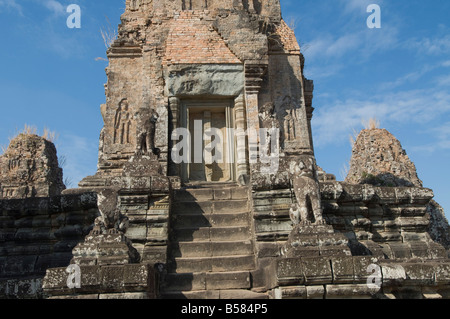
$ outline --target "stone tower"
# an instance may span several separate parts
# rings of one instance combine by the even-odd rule
[[[98,173],[79,183],[82,188],[104,187],[109,178],[122,174],[123,166],[136,151],[139,127],[139,111],[147,109],[157,115],[154,145],[157,150],[165,175],[181,177],[182,182],[239,182],[242,186],[251,182],[257,187],[272,187],[275,179],[286,185],[285,169],[275,169],[269,174],[261,174],[262,166],[270,162],[270,154],[266,150],[270,145],[280,159],[275,168],[287,166],[290,157],[304,154],[313,155],[311,128],[313,83],[303,77],[302,70],[304,61],[294,33],[282,19],[279,0],[229,0],[225,1],[211,0],[126,0],[126,12],[122,15],[118,38],[108,50],[109,65],[107,69],[106,104],[101,107],[104,123],[100,141]],[[211,137],[201,138],[211,130],[222,134],[220,147],[215,150],[223,155],[222,162],[214,166],[203,152],[212,141]],[[180,152],[181,132],[193,138],[191,148]],[[259,129],[274,133],[268,137]],[[182,160],[173,158],[174,154],[182,156]]]
[[[20,199],[40,197],[47,197],[60,195],[62,191],[66,188],[63,181],[63,171],[59,164],[55,145],[51,142],[44,138],[33,134],[21,133],[13,139],[12,139],[9,146],[4,154],[0,158],[0,199]]]

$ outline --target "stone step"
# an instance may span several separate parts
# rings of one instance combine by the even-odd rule
[[[212,188],[200,188],[176,190],[174,193],[174,202],[187,202],[208,201],[217,200],[215,201],[226,200],[248,200],[249,195],[248,188],[236,187],[228,187],[224,187]]]
[[[240,271],[236,272],[210,273],[192,273],[172,274],[168,274],[165,278],[164,284],[162,288],[162,292],[187,291],[216,290],[223,289],[249,289],[251,285],[250,273],[247,271]]]
[[[244,255],[246,256],[209,257],[201,258],[202,257],[192,258],[173,258],[168,266],[169,273],[177,273],[210,272],[229,272],[250,270],[254,270],[256,266],[254,256]]]
[[[184,202],[177,202],[173,203],[172,208],[173,215],[183,215],[187,214],[190,215],[194,214],[203,215],[213,214],[228,213],[240,213],[249,212],[248,200],[225,200],[219,201],[212,200],[208,201]]]
[[[265,299],[269,299],[268,293],[257,293],[249,290],[235,289],[233,290],[212,290],[190,291],[185,291],[171,292],[163,293],[161,297],[163,299],[177,299],[200,300],[217,300],[221,299],[230,300],[246,300]]]
[[[192,228],[183,228],[173,229],[172,234],[172,240],[176,242],[193,242],[210,240],[211,241],[241,241],[248,240],[251,236],[251,231],[249,226],[236,227],[218,227],[210,228],[212,227]]]
[[[184,229],[189,228],[191,229],[209,227],[231,227],[229,226],[237,227],[244,226],[249,226],[249,215],[246,211],[245,213],[225,214],[214,214],[206,215],[192,214],[174,215],[172,219],[172,225],[173,229]]]
[[[223,242],[225,241],[217,242],[181,242],[173,244],[171,248],[170,255],[173,257],[209,257],[232,256],[238,255],[239,256],[245,255],[249,255],[253,254],[253,243],[249,240],[247,241],[235,241]]]

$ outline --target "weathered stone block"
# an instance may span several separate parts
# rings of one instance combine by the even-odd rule
[[[363,284],[341,284],[337,285],[326,285],[326,298],[329,299],[372,299],[373,291],[374,290]]]
[[[434,267],[435,272],[435,280],[436,284],[441,285],[446,285],[450,284],[450,265],[448,264],[439,264]]]
[[[300,258],[285,258],[277,260],[277,275],[279,283],[283,285],[300,285],[305,284],[305,266]]]
[[[114,265],[110,266],[102,266],[100,271],[101,273],[101,280],[102,286],[106,291],[110,290],[119,291],[124,288],[124,280],[123,282],[125,267],[122,265]]]
[[[353,261],[354,273],[354,282],[358,284],[361,283],[367,283],[367,280],[370,275],[372,275],[372,272],[369,272],[369,266],[373,264],[373,265],[377,265],[379,263],[379,259],[369,256],[356,256],[352,257]]]
[[[322,285],[318,286],[317,285],[313,286],[306,286],[307,299],[324,299],[325,295],[325,287]]]
[[[154,278],[151,278],[152,274],[154,277],[154,270],[150,268],[150,265],[146,264],[129,264],[124,267],[123,279],[125,287],[147,287],[150,283],[154,283]]]
[[[43,282],[43,289],[50,291],[61,291],[69,288],[67,286],[68,273],[66,272],[66,268],[49,268],[51,269],[47,269],[45,278]]]
[[[304,269],[305,283],[308,285],[323,284],[332,282],[332,273],[330,260],[327,258],[303,258]]]
[[[407,243],[400,243],[392,242],[387,244],[389,245],[389,246],[394,255],[395,260],[396,259],[410,259],[412,256],[410,245]]]
[[[138,300],[149,299],[149,296],[147,292],[136,292],[130,293],[132,292],[128,293],[124,293],[104,294],[100,294],[98,295],[98,299],[107,300]]]
[[[278,288],[276,292],[275,293],[277,299],[306,299],[307,297],[307,291],[306,286],[296,286],[292,287],[284,287]]]
[[[407,275],[404,268],[401,264],[384,264],[384,263],[380,265],[381,267],[383,281],[383,285],[392,286],[401,285],[407,279]]]
[[[402,266],[406,274],[407,279],[409,284],[424,286],[429,286],[435,284],[435,274],[436,264],[427,264],[416,263],[412,264],[403,264]],[[410,280],[413,283],[409,283]]]
[[[98,289],[100,288],[102,284],[101,269],[99,266],[82,266],[80,267],[81,273],[81,288],[83,289],[92,291],[94,289]]]
[[[354,283],[354,266],[352,257],[332,257],[330,258],[333,274],[333,284],[342,283]]]

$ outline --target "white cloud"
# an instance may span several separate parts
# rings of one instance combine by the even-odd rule
[[[55,0],[47,0],[43,3],[46,8],[53,12],[53,14],[58,16],[67,14],[66,13],[66,10],[64,6],[59,2]]]
[[[423,65],[419,70],[411,72],[405,75],[400,77],[394,81],[383,83],[380,85],[381,89],[393,89],[399,86],[406,84],[410,84],[416,82],[421,79],[424,75],[433,71],[442,66],[442,64],[437,64],[433,65]]]
[[[0,12],[2,8],[6,8],[8,10],[13,10],[20,14],[21,15],[23,15],[22,8],[22,6],[15,1],[17,0],[0,0]]]
[[[356,11],[363,13],[367,13],[367,8],[369,5],[374,3],[374,1],[372,0],[341,0],[342,5],[344,9],[344,12],[349,13]],[[382,1],[378,0],[377,3],[378,5],[382,6]]]
[[[362,28],[359,24],[355,25],[355,21],[349,21],[336,30],[332,34],[328,31],[315,34],[315,39],[306,43],[305,56],[310,59],[317,59],[342,57],[347,54],[359,54],[365,60],[374,54],[383,51],[392,50],[397,48],[399,44],[399,28],[393,24],[383,26],[381,29],[374,30],[366,27],[364,23]]]
[[[435,127],[433,127],[427,130],[427,134],[431,134],[432,138],[430,138],[430,143],[424,145],[420,145],[412,147],[412,152],[420,152],[433,153],[437,151],[450,150],[450,122],[448,122]]]
[[[444,87],[450,88],[450,75],[446,75],[444,76],[438,77],[436,83],[437,81],[437,85]]]
[[[450,95],[447,91],[431,90],[414,90],[395,93],[380,94],[378,98],[367,97],[367,99],[349,99],[342,101],[338,101],[329,107],[323,107],[317,110],[313,120],[313,131],[315,134],[315,143],[318,147],[346,141],[353,130],[359,130],[363,125],[361,124],[371,118],[377,118],[383,125],[407,125],[414,123],[418,128],[440,118],[441,117],[450,113]]]
[[[450,55],[450,35],[447,34],[441,37],[427,38],[418,39],[416,38],[408,40],[405,44],[406,47],[412,49],[417,50],[418,53],[423,54],[435,56],[436,55]]]

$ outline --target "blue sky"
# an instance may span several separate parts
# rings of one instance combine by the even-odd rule
[[[399,139],[417,168],[424,185],[435,190],[436,199],[450,215],[450,93],[450,1],[386,0],[281,0],[283,16],[288,23],[294,27],[306,59],[305,75],[315,81],[313,132],[318,164],[342,181],[351,156],[349,137],[363,128],[363,122],[375,116],[380,122],[380,127],[387,129]],[[84,177],[96,173],[98,138],[102,125],[99,106],[105,102],[104,90],[106,61],[105,46],[99,30],[109,27],[109,22],[116,29],[124,9],[124,0],[69,0],[0,0],[1,49],[0,54],[0,91],[1,95],[0,144],[6,146],[11,138],[26,124],[36,126],[41,133],[45,127],[58,134],[57,145],[59,155],[66,158],[64,176],[75,186]],[[81,29],[69,29],[66,25],[67,14],[66,9],[69,4],[78,4],[81,8]],[[366,22],[368,17],[367,6],[372,3],[380,5],[382,22],[381,29],[368,29]]]

